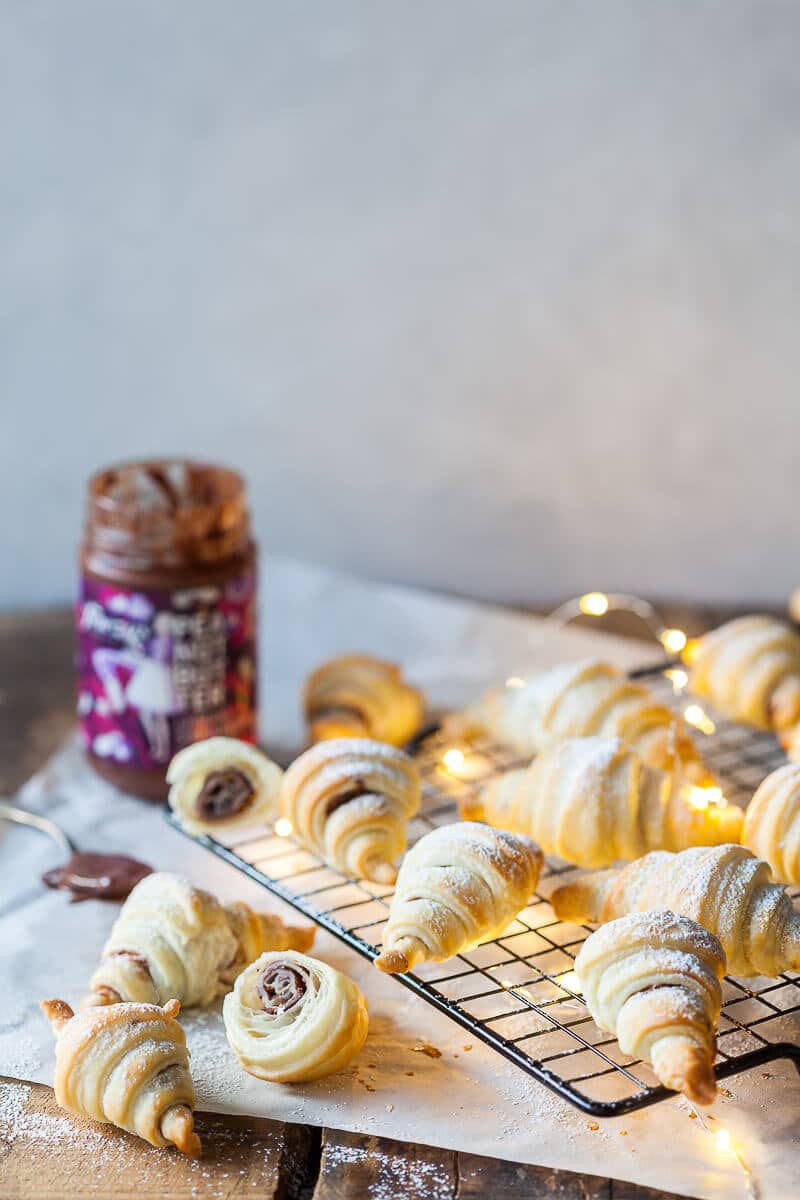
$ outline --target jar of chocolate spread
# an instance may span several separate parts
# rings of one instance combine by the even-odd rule
[[[166,795],[165,773],[172,756],[187,744],[220,734],[254,742],[256,735],[256,560],[243,479],[232,470],[202,463],[176,460],[120,464],[97,473],[89,482],[88,507],[76,614],[79,723],[88,758],[98,772],[124,790],[156,799]]]

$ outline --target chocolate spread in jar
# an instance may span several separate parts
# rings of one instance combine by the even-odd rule
[[[157,461],[125,464],[103,470],[90,480],[87,526],[81,557],[81,582],[76,614],[78,642],[78,711],[86,753],[94,769],[124,790],[155,799],[166,796],[166,768],[176,752],[188,744],[216,735],[256,740],[256,551],[252,541],[243,480],[235,472],[216,466],[187,461]]]
[[[124,855],[75,852],[66,863],[43,874],[42,881],[50,888],[69,891],[73,901],[92,898],[105,899],[124,899],[138,882],[154,871],[149,865]]]

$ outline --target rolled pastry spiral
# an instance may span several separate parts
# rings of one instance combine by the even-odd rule
[[[726,954],[730,973],[736,976],[776,976],[787,970],[800,970],[800,919],[783,887],[772,882],[769,866],[738,844],[710,848],[694,847],[675,854],[657,850],[618,870],[597,871],[555,890],[550,901],[561,920],[604,923],[629,913],[666,909],[692,919],[719,937]]]
[[[784,622],[768,616],[748,616],[730,621],[687,645],[685,657],[689,666],[689,686],[694,693],[706,699],[728,718],[781,734],[800,723],[800,635]]]
[[[248,1073],[271,1082],[302,1082],[318,1079],[338,1071],[352,1059],[364,1043],[368,1029],[367,1001],[355,983],[330,965],[299,953],[288,951],[265,953],[241,973],[223,1005],[223,1018],[229,1044]]]
[[[768,863],[776,879],[784,883],[800,885],[800,763],[789,763],[768,775],[756,791],[745,813],[742,841],[753,853]]]
[[[315,930],[285,925],[277,915],[256,913],[242,902],[225,906],[211,894],[192,885],[188,880],[170,873],[152,873],[135,886],[122,907],[109,936],[82,1008],[130,1001],[159,1004],[176,997],[184,1006],[207,1005],[224,993],[241,969],[266,949],[310,948]]]
[[[424,715],[423,695],[404,680],[401,668],[395,664],[364,655],[345,655],[324,663],[308,678],[305,689],[304,704],[312,742],[341,737],[366,737],[401,747],[419,731]]]
[[[384,933],[382,951],[374,964],[386,973],[405,973],[422,961],[444,961],[500,934],[528,902],[535,889],[543,862],[541,851],[528,839],[475,822],[462,822],[439,827],[423,836],[407,854],[401,866]]]
[[[667,911],[628,914],[605,925],[585,940],[574,965],[589,1011],[599,1027],[615,1035],[624,1053],[649,1062],[664,1087],[681,1092],[696,1103],[711,1104],[717,1091],[714,1067],[716,1052],[715,1031],[722,1003],[721,983],[726,967],[725,955],[718,938],[690,919]]]
[[[189,1054],[183,1029],[176,1019],[181,1005],[175,998],[162,1007],[148,1004],[122,1003],[75,1014],[63,1000],[44,1000],[41,1005],[56,1033],[56,1065],[54,1085],[57,1103],[68,1111],[118,1126],[160,1148],[172,1143],[183,1153],[194,1158],[201,1153],[200,1139],[194,1131],[193,1111],[196,1100],[189,1067]]]
[[[533,756],[554,742],[567,737],[616,736],[635,751],[646,765],[667,771],[678,765],[686,778],[696,783],[714,783],[713,777],[702,762],[686,723],[642,685],[630,680],[609,664],[594,661],[561,664],[531,677],[520,686],[507,686],[490,690],[477,705],[460,718],[466,733],[482,733],[497,742],[506,744],[523,756]]]
[[[421,786],[418,768],[411,758],[393,746],[367,739],[339,738],[318,743],[295,760],[284,775],[280,800],[282,815],[290,821],[299,840],[344,874],[380,883],[392,883],[398,874],[394,862],[407,846],[407,823],[419,811]]]
[[[483,819],[495,826],[533,837],[544,851],[581,866],[595,868],[610,865],[620,859],[634,859],[652,849],[679,850],[691,845],[712,845],[738,840],[742,822],[741,809],[708,803],[703,807],[696,806],[693,793],[704,791],[679,783],[676,776],[647,767],[619,738],[590,737],[565,739],[544,749],[528,768],[512,770],[495,777],[484,787],[480,799]]]
[[[170,786],[168,801],[174,815],[184,829],[193,834],[209,834],[215,836],[222,832],[231,832],[270,820],[275,816],[282,772],[263,752],[248,743],[229,737],[213,737],[186,747],[177,753],[169,765],[166,779]]]

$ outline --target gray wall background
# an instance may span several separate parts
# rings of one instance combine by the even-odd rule
[[[263,548],[392,579],[523,604],[601,586],[672,596],[778,602],[800,578],[798,551],[800,204],[800,4],[760,0],[395,0],[209,3],[198,0],[1,0],[0,5],[0,556],[0,606],[62,601],[70,595],[85,475],[110,459],[167,451],[227,459],[248,473]]]

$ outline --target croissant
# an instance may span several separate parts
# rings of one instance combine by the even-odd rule
[[[675,854],[657,850],[618,870],[597,871],[555,890],[550,900],[559,919],[576,922],[606,922],[628,913],[664,909],[687,916],[717,935],[724,948],[730,973],[736,976],[776,976],[787,970],[800,970],[800,919],[783,887],[772,882],[769,866],[738,844],[710,848],[694,847]]]
[[[535,889],[543,862],[542,852],[530,840],[471,821],[442,826],[424,835],[406,855],[400,870],[383,939],[383,948],[374,965],[386,973],[404,973],[422,961],[444,961],[500,934],[527,903]]]
[[[609,664],[592,661],[562,664],[537,674],[520,685],[490,690],[476,706],[460,718],[465,734],[480,733],[509,746],[523,756],[533,756],[553,742],[566,737],[617,736],[636,751],[647,766],[668,770],[679,764],[685,777],[697,783],[715,782],[702,761],[685,722],[669,708],[658,701],[644,685],[631,681]]]
[[[223,1018],[229,1044],[248,1073],[271,1082],[302,1082],[318,1079],[338,1071],[352,1059],[364,1043],[369,1028],[366,999],[353,981],[331,966],[308,956],[290,951],[264,954],[241,973],[223,1005]]]
[[[590,737],[565,739],[544,749],[529,767],[508,771],[491,779],[480,793],[481,814],[490,824],[535,838],[544,851],[583,867],[605,867],[620,859],[634,859],[649,850],[660,848],[676,850],[692,845],[711,845],[738,840],[742,822],[741,809],[719,803],[696,806],[693,794],[705,791],[678,784],[673,776],[646,766],[619,738]]]
[[[404,852],[407,842],[407,823],[419,810],[421,791],[419,771],[412,759],[393,746],[367,739],[339,738],[318,743],[295,760],[284,775],[280,798],[281,812],[291,822],[299,840],[344,874],[380,883],[391,884],[398,874],[392,862]]]
[[[402,671],[397,665],[364,655],[346,655],[324,663],[308,679],[305,690],[305,710],[312,742],[345,736],[370,738],[401,747],[419,731],[424,715],[424,700],[422,694],[403,679]]]
[[[789,763],[773,772],[765,778],[755,793],[745,813],[742,841],[753,853],[768,863],[776,879],[784,883],[800,885],[800,764]]]
[[[175,817],[184,829],[193,834],[210,834],[215,836],[222,832],[234,831],[272,819],[275,814],[282,773],[281,769],[256,747],[233,738],[214,737],[188,746],[177,753],[168,767],[167,780],[170,786],[168,802]]]
[[[599,1027],[615,1035],[624,1054],[649,1061],[661,1084],[701,1104],[712,1104],[717,1090],[713,1067],[716,1053],[715,1029],[722,1003],[721,981],[726,969],[725,955],[718,938],[690,919],[665,911],[635,913],[616,919],[591,935],[583,944],[574,965],[589,1011]]]
[[[160,1148],[172,1143],[184,1154],[196,1158],[201,1152],[201,1142],[194,1130],[193,1111],[196,1099],[189,1067],[189,1054],[183,1029],[176,1019],[181,1008],[174,998],[162,1007],[148,1004],[117,1004],[76,1014],[64,1000],[44,1000],[41,1005],[56,1034],[55,1096],[58,1104],[70,1112],[115,1125]]]
[[[749,616],[733,620],[688,644],[684,655],[689,666],[689,686],[699,696],[707,699],[723,714],[730,719],[781,733],[800,723],[800,635],[784,622],[768,616]]]
[[[266,949],[309,949],[314,937],[314,929],[288,926],[276,915],[256,913],[242,902],[226,906],[179,875],[155,872],[137,884],[122,907],[105,946],[100,964],[91,979],[91,991],[82,1004],[82,1008],[130,1001],[158,1004],[175,997],[185,1006],[208,1005],[224,992],[242,968]]]

